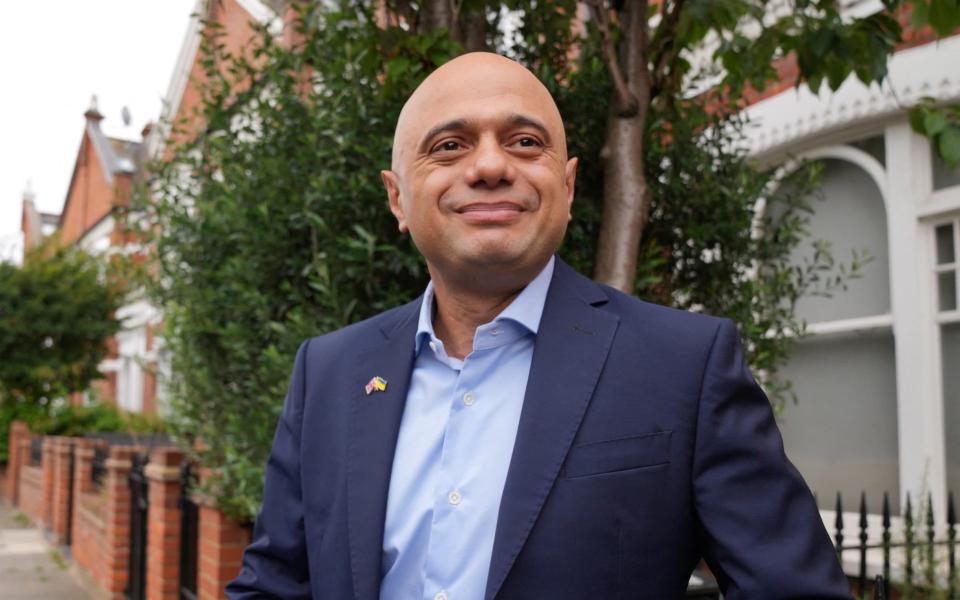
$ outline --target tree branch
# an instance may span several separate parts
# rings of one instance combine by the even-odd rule
[[[611,35],[610,17],[605,0],[588,0],[587,4],[597,25],[601,38],[604,61],[609,71],[617,99],[617,113],[623,117],[632,117],[638,112],[638,101],[628,88]]]
[[[680,47],[676,39],[676,34],[681,14],[686,0],[673,0],[668,11],[666,0],[663,5],[662,19],[656,30],[656,55],[652,57],[653,69],[651,76],[654,97],[663,89],[668,74],[668,70],[676,56],[676,49]]]

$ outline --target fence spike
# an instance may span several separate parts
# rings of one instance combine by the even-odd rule
[[[947,517],[947,521],[948,525],[955,526],[957,522],[956,517],[954,502],[954,496],[951,490],[948,494]]]
[[[926,537],[925,560],[926,558],[925,572],[927,584],[933,589],[935,585],[935,570],[936,566],[935,559],[935,524],[932,497],[932,492],[928,492],[926,513],[925,517],[926,525]]]
[[[835,511],[835,525],[836,529],[835,538],[836,548],[838,552],[838,555],[842,554],[843,538],[844,540],[843,531],[843,514],[841,493],[837,492],[836,506]]]
[[[883,545],[883,579],[882,583],[883,587],[881,591],[885,596],[889,595],[887,587],[889,585],[890,575],[891,534],[890,531],[891,522],[889,496],[888,492],[884,492],[882,509],[883,515],[882,521],[883,529],[882,535]]]
[[[866,567],[867,555],[867,542],[868,538],[867,531],[867,512],[865,491],[861,491],[859,513],[859,525],[860,529],[859,540],[860,559],[859,578],[859,588],[863,597],[866,593],[867,581]]]
[[[948,600],[956,600],[958,583],[957,578],[955,550],[956,530],[956,517],[954,504],[954,500],[952,492],[948,492],[947,515],[947,521],[948,525],[947,532],[948,564]]]
[[[909,492],[906,493],[906,508],[904,517],[905,535],[905,585],[904,594],[906,597],[912,588],[914,574],[913,569],[914,536],[913,519],[913,515],[911,499]]]

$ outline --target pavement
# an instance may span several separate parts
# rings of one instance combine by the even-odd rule
[[[5,502],[0,502],[0,600],[92,600],[71,574],[69,564],[61,552],[48,543],[42,531],[20,512]]]

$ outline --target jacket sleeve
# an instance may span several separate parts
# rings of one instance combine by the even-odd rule
[[[707,360],[701,386],[692,476],[701,547],[705,558],[715,574],[727,600],[761,599],[851,599],[850,589],[810,492],[798,471],[787,459],[770,404],[746,366],[737,331],[732,322],[723,319],[716,333]]]
[[[265,474],[263,503],[257,517],[251,544],[244,551],[240,574],[226,587],[226,595],[231,600],[251,600],[255,598],[310,599],[310,585],[305,540],[301,485],[300,440],[305,387],[306,356],[309,340],[298,349],[288,391],[277,427]]]

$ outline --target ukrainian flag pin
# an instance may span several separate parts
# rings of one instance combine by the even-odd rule
[[[365,389],[367,395],[369,395],[376,391],[385,391],[387,384],[387,380],[379,376],[375,376],[366,384]]]

